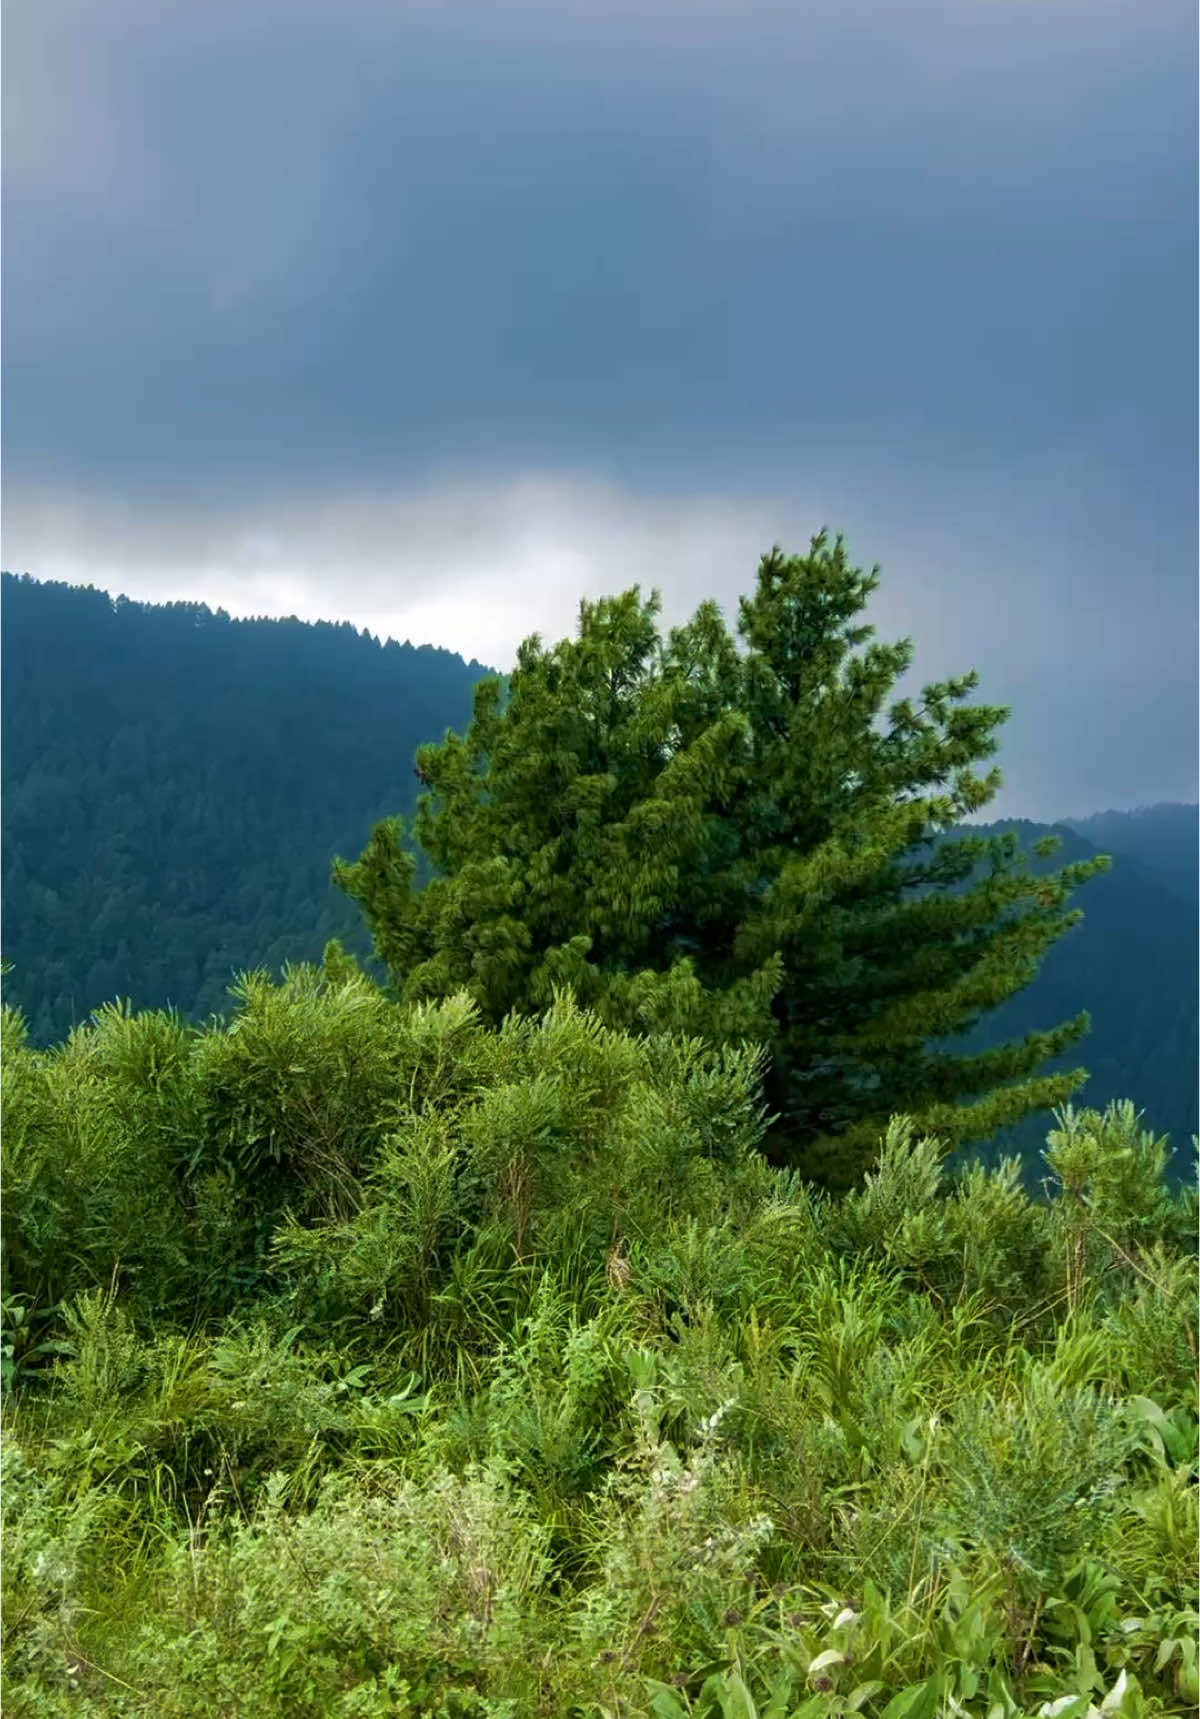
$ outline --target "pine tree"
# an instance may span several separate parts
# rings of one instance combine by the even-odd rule
[[[565,986],[614,1025],[684,1032],[717,1042],[759,1038],[770,1047],[771,1153],[831,1185],[847,1184],[872,1158],[889,1116],[900,1111],[956,1147],[1069,1098],[1085,1071],[1038,1076],[1037,1069],[1087,1031],[1087,1015],[979,1055],[954,1054],[950,1041],[1034,978],[1043,954],[1081,915],[1066,906],[1072,890],[1108,863],[1104,858],[1033,878],[1013,837],[974,838],[957,827],[995,796],[1001,772],[977,773],[1009,711],[968,702],[977,674],[926,686],[919,701],[884,702],[912,661],[911,640],[883,646],[859,618],[879,578],[851,566],[842,541],[819,533],[803,557],[774,550],[761,560],[755,594],[741,600],[737,642],[713,602],[662,638],[658,598],[638,590],[581,605],[577,638],[549,647],[529,638],[506,686],[493,677],[478,685],[469,729],[418,750],[417,771],[424,784],[413,831],[433,874],[422,887],[401,819],[380,823],[357,863],[335,862],[334,878],[363,907],[380,957],[405,998],[442,997],[464,987],[490,1019],[542,1008]]]

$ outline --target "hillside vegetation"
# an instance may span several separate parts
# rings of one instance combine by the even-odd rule
[[[1200,895],[1200,877],[1197,862],[1197,807],[1166,803],[1125,811],[1103,811],[1086,818],[1066,820],[1067,825],[1098,848],[1110,848],[1123,854],[1138,870],[1162,883],[1179,899],[1195,906]]]
[[[4,575],[0,655],[5,702],[2,734],[4,953],[14,966],[12,995],[24,1006],[36,1041],[53,1043],[104,1001],[131,996],[140,1006],[176,1006],[195,1019],[227,1008],[230,975],[247,966],[317,958],[331,935],[365,947],[357,912],[329,882],[330,856],[362,844],[375,820],[414,799],[413,755],[418,744],[464,718],[482,666],[428,646],[384,645],[350,627],[285,620],[239,621],[195,603],[150,604]]]
[[[441,651],[380,644],[350,628],[281,621],[237,622],[197,604],[148,605],[6,575],[3,580],[2,876],[4,953],[14,964],[6,994],[26,1012],[33,1042],[49,1046],[106,1000],[129,996],[138,1007],[176,1006],[193,1021],[228,1010],[230,976],[240,969],[319,959],[330,936],[365,956],[370,942],[358,908],[328,881],[331,855],[358,852],[377,819],[413,809],[418,785],[412,765],[419,744],[465,722],[482,668]],[[1110,851],[1115,864],[1082,893],[1084,921],[1050,949],[1036,978],[976,1030],[981,1045],[1090,1012],[1091,1031],[1049,1067],[1091,1071],[1076,1100],[1098,1107],[1135,1093],[1147,1126],[1171,1136],[1180,1172],[1197,1126],[1196,810],[1160,806],[1061,826],[1015,825],[1024,850],[1051,832],[1063,838],[1062,859],[1082,863]],[[1045,1111],[995,1137],[1036,1167],[1050,1113]],[[976,823],[984,838],[1015,827]]]
[[[1198,1132],[1198,1045],[1200,1041],[1200,966],[1198,962],[1196,906],[1171,886],[1186,875],[1180,860],[1185,841],[1196,851],[1196,809],[1180,806],[1150,812],[1151,836],[1141,838],[1139,814],[1119,815],[1115,834],[1130,845],[1116,852],[1112,869],[1088,883],[1082,922],[1046,954],[1035,980],[980,1023],[966,1043],[983,1047],[1032,1030],[1047,1019],[1069,1018],[1086,1006],[1091,1018],[1090,1031],[1077,1047],[1049,1064],[1062,1069],[1083,1060],[1090,1074],[1075,1100],[1103,1107],[1124,1093],[1138,1093],[1145,1126],[1171,1137],[1173,1174],[1190,1174],[1192,1137]],[[992,1157],[1016,1151],[1037,1169],[1045,1119],[1030,1118],[1013,1129],[999,1131],[985,1149]],[[1069,825],[1054,827],[1062,843],[1053,863],[1092,858],[1096,850]],[[1027,851],[1047,832],[1045,826],[1021,821],[986,826],[989,834],[1013,831]],[[1171,832],[1160,848],[1154,836],[1155,825]]]
[[[1196,1703],[1196,1204],[1163,1183],[1164,1149],[1125,1112],[1065,1114],[1047,1149],[1048,1200],[1030,1201],[1013,1163],[947,1178],[940,1145],[895,1119],[873,1172],[849,1195],[821,1195],[763,1160],[759,1052],[615,1031],[563,999],[544,1015],[487,1026],[466,998],[398,1005],[334,956],[332,968],[244,982],[233,1021],[196,1032],[170,1016],[107,1010],[55,1052],[31,1050],[12,1011],[4,1015],[5,1699],[21,1714],[317,1719],[330,1715],[806,1719],[853,1712],[876,1716],[1188,1713]]]
[[[734,640],[713,604],[664,638],[639,591],[583,606],[575,641],[525,643],[512,678],[478,685],[468,726],[418,750],[414,835],[389,815],[337,877],[364,909],[381,967],[375,977],[335,938],[316,963],[242,975],[227,1019],[108,1004],[51,1049],[6,1004],[2,1045],[3,1693],[11,1711],[44,1719],[353,1719],[1140,1719],[1194,1711],[1197,1700],[1197,1201],[1130,1102],[1073,1110],[1089,997],[1049,967],[1080,933],[1072,895],[1106,885],[1103,857],[961,827],[993,795],[999,708],[972,703],[970,673],[884,706],[912,651],[853,623],[875,583],[821,535],[804,557],[765,556]],[[115,817],[99,850],[134,882],[100,935],[147,937],[142,860],[160,838],[192,913],[222,912],[186,853],[228,816],[227,883],[243,884],[235,840],[261,834],[244,927],[284,869],[285,811],[303,817],[312,761],[288,709],[338,733],[312,756],[335,771],[363,726],[322,711],[317,671],[289,698],[297,653],[332,641],[281,630],[278,658],[241,730],[236,697],[206,719],[202,686],[178,698],[236,771],[240,811],[223,807],[216,775],[198,826],[185,823],[201,749],[161,808],[144,789],[183,744],[126,725],[90,792],[130,754],[136,818]],[[22,777],[23,809],[60,806],[64,828],[40,885],[46,933],[105,900],[77,878],[91,838],[68,788],[78,753],[45,751],[50,722]],[[997,1136],[1056,1104],[1037,1186]],[[249,632],[189,610],[190,632],[217,636],[209,678]],[[1182,983],[1184,967],[1140,928],[1148,985]],[[173,705],[166,666],[139,683],[155,710]],[[1052,982],[1035,1015],[1021,1015],[1043,959]],[[99,633],[131,618],[91,593]],[[188,914],[167,919],[173,960],[187,943]],[[365,659],[362,640],[334,634],[347,669]],[[952,1170],[955,1149],[974,1142],[985,1160]],[[180,615],[132,617],[176,636]],[[173,674],[206,652],[179,644]],[[165,915],[168,870],[151,874]]]

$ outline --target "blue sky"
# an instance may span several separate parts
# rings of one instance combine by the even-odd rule
[[[822,524],[845,530],[854,558],[883,568],[872,616],[882,636],[915,638],[915,682],[978,667],[983,699],[1011,704],[999,811],[1045,817],[1196,796],[1197,502],[1196,19],[1184,0],[871,0],[385,4],[383,0],[246,0],[166,7],[157,0],[11,0],[4,17],[3,559],[6,567],[150,597],[196,596],[235,611],[347,618],[380,633],[438,642],[504,667],[524,633],[570,631],[579,597],[638,583],[661,587],[669,620],[711,594],[731,609],[773,540],[799,549]]]

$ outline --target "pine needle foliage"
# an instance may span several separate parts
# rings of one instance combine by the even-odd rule
[[[980,773],[1008,711],[971,702],[975,673],[924,686],[919,699],[887,700],[913,660],[911,641],[882,645],[860,617],[879,579],[851,565],[843,542],[820,533],[805,555],[766,554],[752,595],[742,599],[735,637],[712,602],[662,637],[658,597],[638,590],[581,605],[577,638],[549,646],[527,639],[510,680],[480,683],[469,729],[418,751],[422,795],[411,834],[432,875],[422,885],[402,820],[382,822],[356,863],[335,862],[334,878],[363,907],[379,955],[406,1001],[468,993],[488,1020],[545,1008],[564,985],[611,1025],[700,1036],[712,1044],[750,1039],[770,1047],[771,1154],[833,1187],[855,1181],[892,1113],[903,1112],[951,1145],[982,1139],[1031,1112],[1065,1102],[1086,1075],[1037,1072],[1087,1030],[1085,1014],[974,1056],[939,1048],[1033,980],[1045,951],[1080,917],[1068,904],[1073,890],[1108,862],[1102,858],[1032,877],[1012,837],[947,836],[995,795],[1000,772]]]
[[[493,1026],[470,996],[398,1003],[339,960],[239,983],[234,1020],[191,1031],[169,1017],[107,1010],[52,1052],[29,1049],[16,1016],[5,1018],[3,1373],[3,1697],[15,1713],[95,1719],[325,1719],[326,1715],[439,1719],[821,1719],[858,1712],[866,1719],[1148,1719],[1194,1711],[1198,1695],[1195,1197],[1163,1183],[1164,1143],[1142,1132],[1133,1106],[1059,1114],[1039,1195],[1007,1167],[950,1172],[940,1143],[903,1114],[890,1118],[861,1187],[838,1196],[764,1160],[761,1052],[673,1034],[629,1034],[562,994],[543,1013],[517,1012]]]

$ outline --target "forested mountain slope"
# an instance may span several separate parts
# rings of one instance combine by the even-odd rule
[[[1051,1067],[1087,1066],[1091,1077],[1074,1102],[1102,1106],[1115,1098],[1131,1097],[1145,1113],[1143,1125],[1171,1134],[1177,1171],[1188,1160],[1197,1123],[1197,937],[1195,904],[1170,888],[1161,876],[1189,875],[1180,832],[1190,830],[1193,873],[1196,861],[1196,808],[1154,808],[1150,826],[1168,829],[1172,839],[1159,847],[1140,825],[1141,814],[1108,814],[1094,822],[1130,836],[1127,850],[1107,835],[1102,846],[1068,826],[1011,821],[982,826],[980,834],[1015,830],[1025,850],[1051,829],[1062,839],[1058,852],[1048,860],[1031,859],[1031,870],[1045,870],[1104,851],[1113,855],[1112,870],[1089,881],[1076,898],[1085,918],[1047,953],[1036,981],[981,1023],[967,1042],[983,1048],[1088,1010],[1093,1020],[1090,1033]],[[1032,1119],[995,1142],[994,1152],[1019,1149],[1036,1154],[1045,1131],[1039,1120]]]
[[[197,604],[149,605],[7,575],[3,576],[3,942],[14,968],[7,995],[28,1014],[34,1040],[47,1043],[118,993],[147,1008],[171,1001],[192,1017],[224,1009],[234,970],[317,957],[335,934],[363,952],[368,946],[357,908],[328,884],[332,855],[357,855],[377,818],[411,808],[417,787],[412,760],[417,745],[467,721],[472,685],[486,670],[445,651],[379,643],[348,625],[235,620]],[[1080,1103],[1132,1097],[1155,1128],[1170,1132],[1180,1161],[1197,1126],[1196,810],[1168,805],[1058,825],[1064,846],[1046,868],[1102,851],[1114,854],[1114,868],[1079,892],[1086,920],[1052,949],[1036,982],[976,1030],[977,1043],[992,1043],[1091,1010],[1093,1033],[1063,1061],[1093,1073]],[[1040,1118],[1004,1144],[1037,1149],[1046,1131]],[[1014,826],[1028,847],[1047,827],[1023,822]]]
[[[15,965],[8,997],[24,1006],[36,1041],[54,1040],[97,1005],[119,994],[147,1007],[172,1002],[193,1016],[224,1008],[233,969],[318,957],[327,938],[337,934],[366,949],[357,909],[328,882],[332,854],[357,852],[377,818],[409,808],[416,794],[412,754],[419,743],[467,720],[472,686],[487,670],[444,650],[379,642],[349,626],[282,620],[239,621],[199,604],[150,605],[7,575],[2,579],[3,954]]]
[[[1064,820],[1065,825],[1101,850],[1120,854],[1125,862],[1135,862],[1140,869],[1168,887],[1175,894],[1195,906],[1200,895],[1198,871],[1197,806],[1164,803],[1128,811],[1108,810],[1083,819]]]

